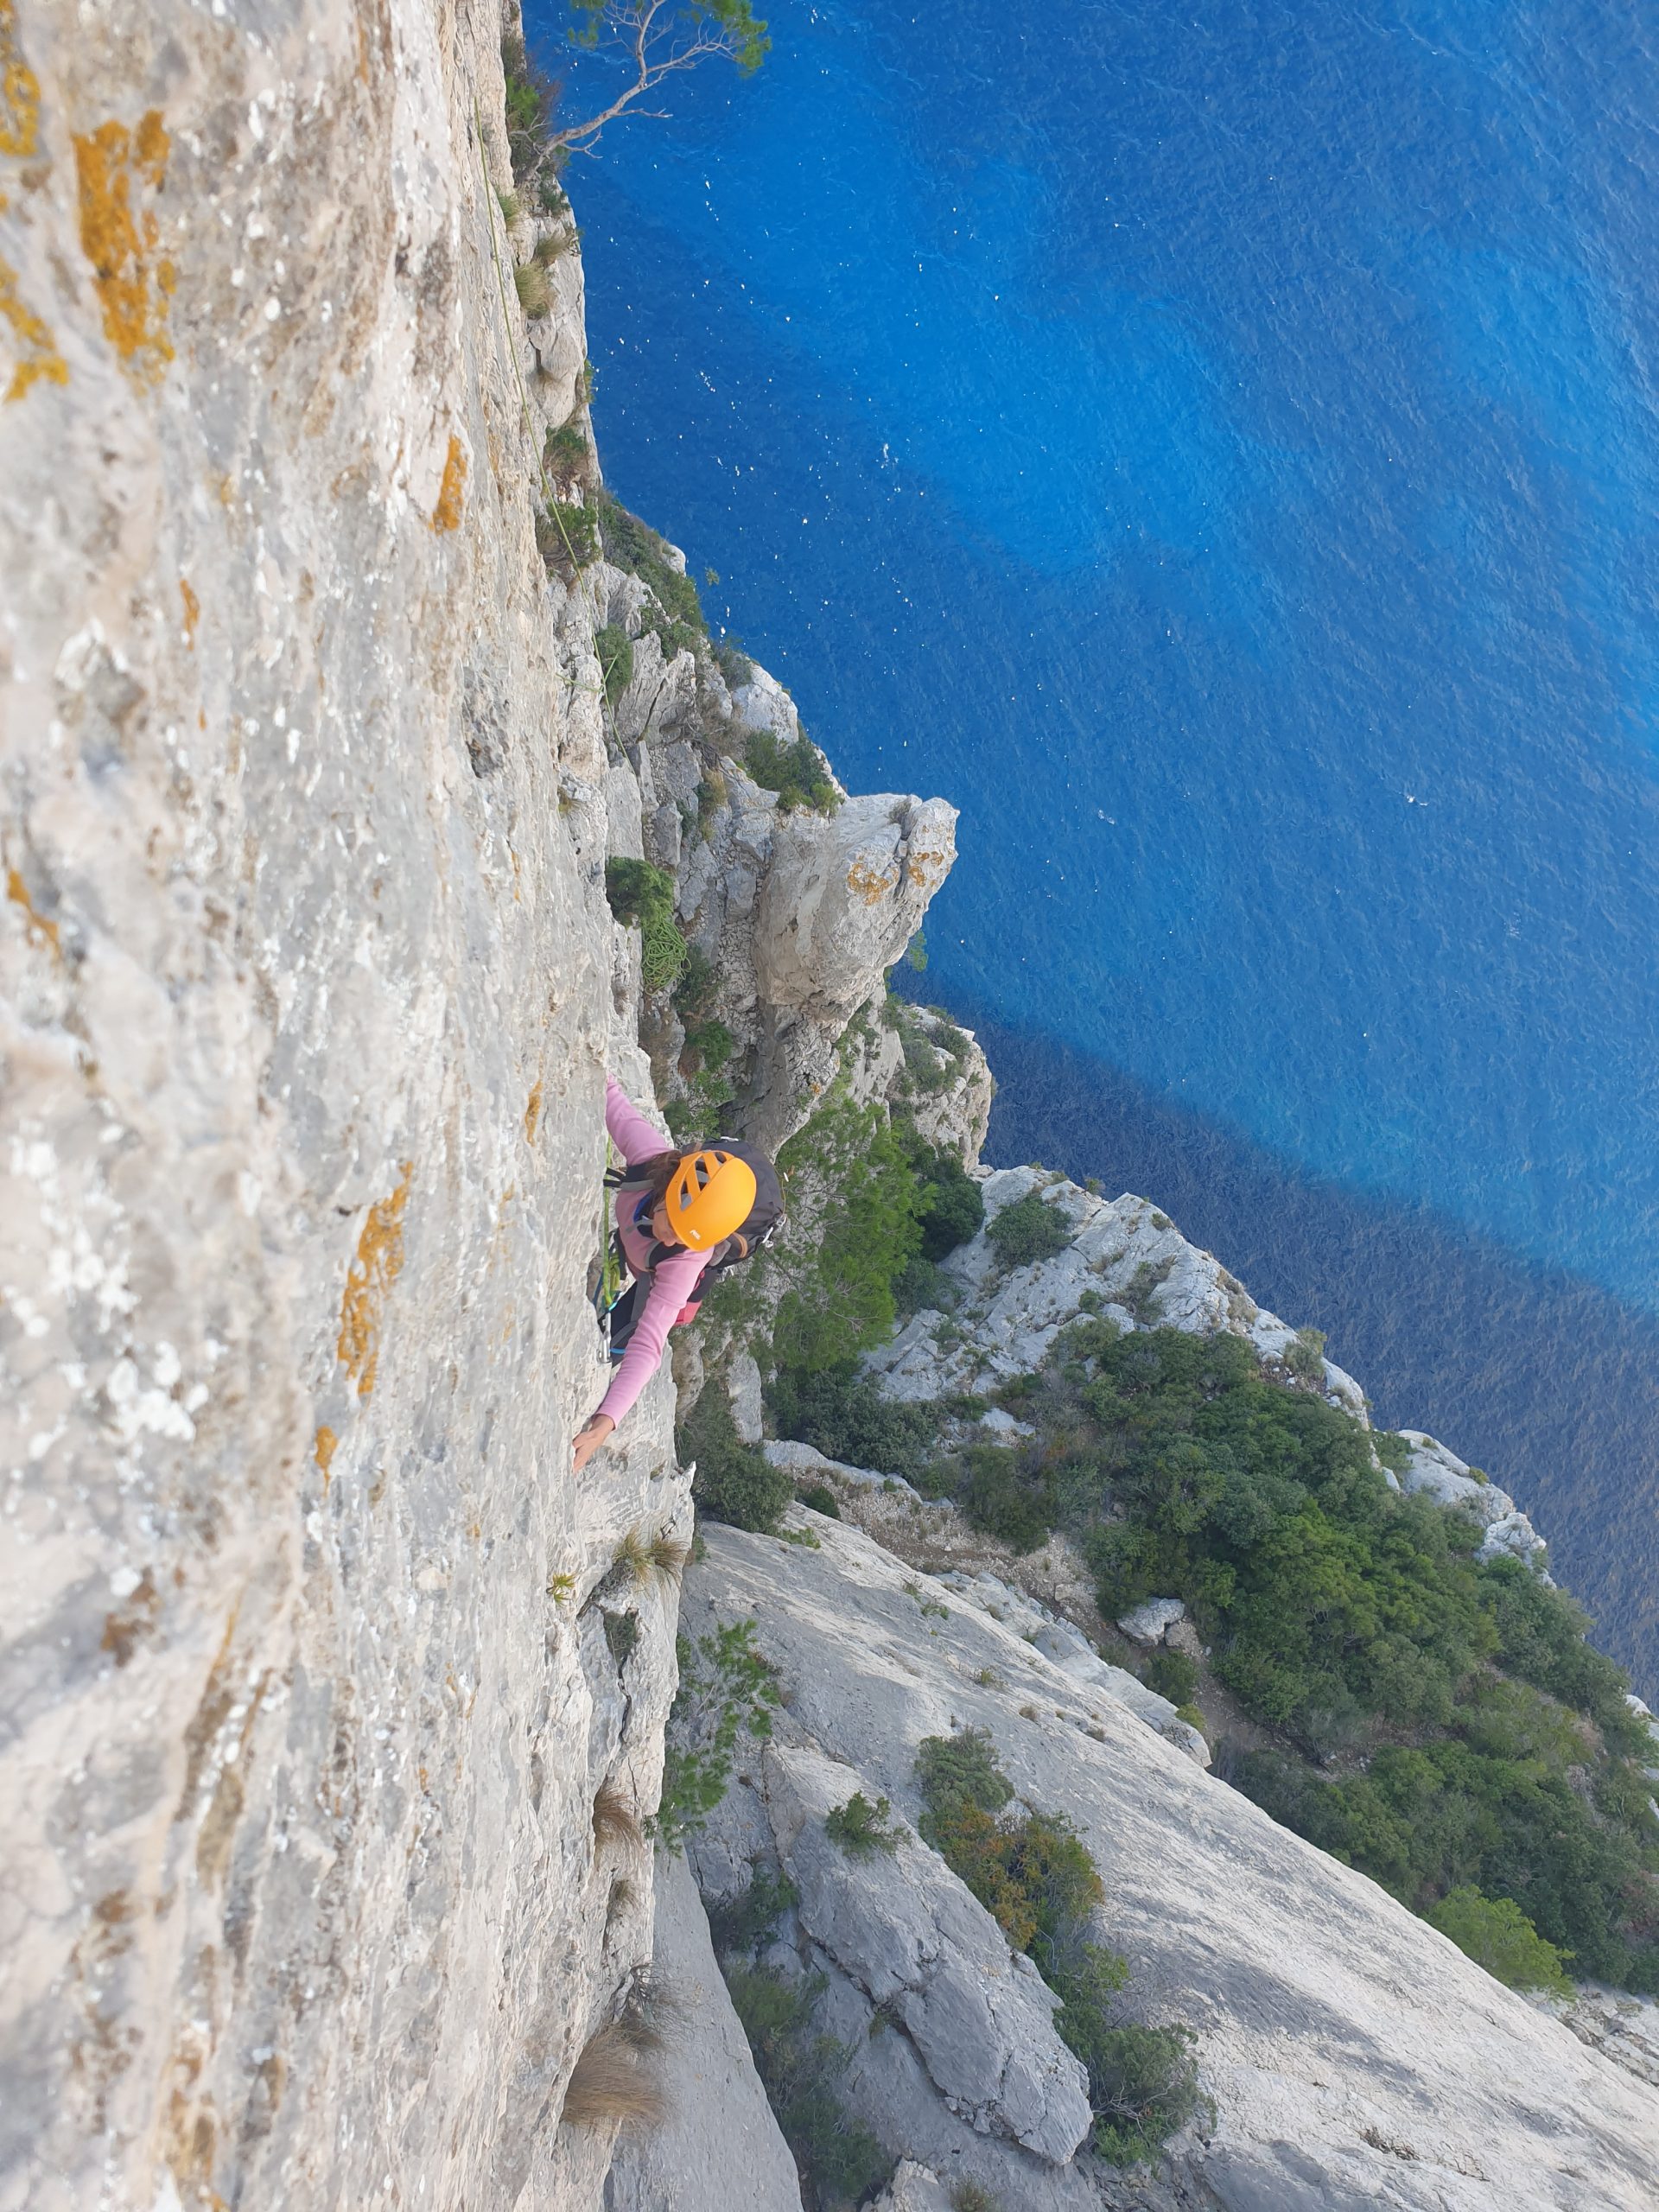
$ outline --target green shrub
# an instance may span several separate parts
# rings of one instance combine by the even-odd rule
[[[1034,1190],[1001,1210],[990,1223],[986,1233],[1001,1266],[1008,1269],[1028,1265],[1057,1255],[1071,1241],[1071,1224],[1057,1206],[1043,1201]]]
[[[803,1487],[797,1491],[798,1501],[804,1506],[828,1517],[841,1518],[839,1503],[836,1495],[825,1483],[815,1482]]]
[[[1291,1373],[1304,1382],[1322,1387],[1324,1380],[1325,1350],[1326,1339],[1323,1332],[1306,1326],[1297,1332],[1283,1353],[1283,1363]]]
[[[677,1434],[677,1451],[682,1464],[696,1463],[692,1491],[700,1510],[709,1518],[757,1533],[774,1533],[779,1515],[793,1497],[793,1482],[785,1470],[773,1466],[759,1448],[742,1443],[737,1436],[726,1390],[717,1381],[707,1384]]]
[[[1560,1950],[1541,1936],[1516,1904],[1508,1897],[1487,1898],[1472,1886],[1456,1887],[1426,1910],[1423,1917],[1496,1978],[1516,1989],[1540,1989],[1559,1995],[1571,1995],[1573,1989]]]
[[[1000,1767],[989,1732],[971,1727],[957,1730],[951,1736],[925,1738],[918,1747],[915,1771],[928,1809],[920,1825],[924,1839],[938,1848],[936,1823],[968,1806],[988,1814],[998,1813],[1014,1796],[1013,1786]]]
[[[771,1734],[772,1711],[781,1700],[773,1670],[754,1643],[755,1622],[745,1620],[716,1628],[693,1645],[684,1636],[677,1642],[679,1681],[665,1733],[664,1777],[658,1808],[650,1825],[654,1836],[671,1851],[682,1850],[687,1839],[702,1827],[728,1788],[740,1734],[762,1741]]]
[[[505,102],[509,156],[515,180],[522,181],[536,170],[547,150],[546,143],[550,118],[558,97],[558,86],[529,59],[523,38],[515,33],[503,35],[500,48],[505,84]]]
[[[639,922],[643,939],[642,978],[647,991],[671,989],[685,965],[689,950],[674,918],[675,887],[673,878],[642,861],[620,857],[607,861],[606,870],[607,897],[616,919],[626,924]]]
[[[893,1283],[918,1249],[918,1185],[900,1144],[879,1107],[856,1108],[842,1095],[824,1108],[783,1148],[779,1162],[786,1175],[816,1167],[835,1193],[818,1226],[815,1248],[792,1255],[793,1280],[779,1308],[772,1347],[779,1363],[785,1369],[816,1372],[845,1363],[890,1332],[895,1315]]]
[[[672,996],[675,1008],[690,1030],[709,1016],[719,988],[720,976],[716,963],[697,946],[690,944],[684,966]]]
[[[699,1071],[709,1076],[718,1074],[728,1063],[735,1046],[735,1038],[728,1026],[716,1020],[686,1027],[685,1051],[694,1060]]]
[[[1513,1899],[1579,1974],[1644,1992],[1659,1986],[1659,1831],[1639,1765],[1646,1739],[1624,1707],[1623,1673],[1586,1642],[1583,1612],[1518,1560],[1478,1561],[1479,1529],[1465,1513],[1392,1491],[1372,1456],[1398,1460],[1401,1440],[1375,1435],[1316,1394],[1276,1380],[1244,1341],[1152,1327],[1119,1337],[1102,1319],[1084,1316],[1065,1332],[1043,1373],[1017,1395],[998,1392],[1040,1435],[988,1489],[993,1516],[1018,1507],[1016,1480],[1074,1534],[1097,1578],[1101,1609],[1111,1618],[1151,1594],[1182,1597],[1211,1655],[1210,1669],[1280,1745],[1244,1754],[1233,1771],[1239,1786],[1287,1826],[1356,1866],[1418,1910],[1459,1886]]]
[[[782,1435],[807,1443],[828,1459],[912,1480],[926,1465],[937,1435],[938,1413],[931,1403],[904,1404],[882,1397],[851,1360],[818,1371],[779,1368],[768,1389],[768,1402],[777,1430]]]
[[[624,1664],[631,1656],[638,1640],[639,1623],[638,1615],[632,1611],[607,1611],[603,1614],[604,1633],[611,1655],[619,1666]]]
[[[1022,1453],[998,1445],[970,1445],[963,1454],[967,1478],[960,1498],[972,1525],[1012,1545],[1020,1554],[1035,1549],[1058,1522],[1059,1509],[1046,1469],[1031,1467]]]
[[[711,1937],[716,1952],[723,1960],[734,1955],[752,1954],[773,1941],[781,1915],[798,1902],[798,1891],[786,1876],[763,1865],[753,1866],[748,1887],[734,1898],[709,1909]]]
[[[871,2133],[849,2118],[831,2085],[850,2061],[851,2052],[834,2038],[815,2031],[814,2011],[823,1986],[822,1977],[789,1980],[768,1969],[734,1968],[727,1974],[728,1990],[779,2124],[804,2177],[821,2206],[856,2203],[891,2177],[894,2163]]]
[[[890,1822],[891,1802],[883,1795],[873,1804],[860,1792],[855,1792],[844,1805],[833,1808],[825,1819],[826,1835],[842,1847],[858,1855],[878,1850],[890,1853],[896,1853],[900,1837]]]
[[[613,624],[605,626],[594,633],[594,650],[600,664],[606,702],[613,710],[632,679],[634,662],[633,645],[624,627]]]
[[[545,473],[562,486],[570,485],[587,466],[590,456],[588,442],[578,424],[573,420],[556,429],[548,429],[543,442],[543,463]]]
[[[939,1266],[919,1255],[910,1261],[892,1284],[897,1317],[904,1320],[922,1311],[935,1311],[947,1315],[957,1304],[957,1287],[951,1277]]]
[[[666,542],[657,532],[606,493],[599,502],[600,529],[605,553],[613,564],[639,575],[648,586],[671,623],[682,624],[698,638],[706,638],[707,627],[695,582],[670,563]]]
[[[770,730],[753,732],[747,740],[745,765],[752,779],[761,787],[777,793],[781,811],[799,808],[827,815],[836,811],[842,801],[817,750],[804,733],[786,745]]]
[[[569,582],[599,556],[598,529],[593,508],[585,505],[555,500],[537,512],[535,525],[537,544],[547,569]]]
[[[919,1208],[922,1256],[936,1263],[977,1234],[984,1221],[984,1205],[980,1184],[965,1171],[958,1157],[949,1152],[921,1146],[912,1156],[912,1165],[921,1181]]]
[[[1091,2145],[1098,2156],[1118,2167],[1154,2162],[1167,2137],[1205,2105],[1191,2053],[1194,2039],[1190,2031],[1180,2025],[1149,2026],[1130,2023],[1104,2029],[1087,2044],[1068,2034],[1064,2012],[1057,2022],[1061,2035],[1084,2061],[1089,2073],[1090,2101],[1096,2115]]]
[[[1000,1923],[1011,1945],[1026,1949],[1062,2004],[1054,2018],[1058,2033],[1085,2066],[1095,2120],[1092,2144],[1098,2154],[1121,2166],[1152,2158],[1160,2144],[1203,2104],[1187,2030],[1115,2023],[1111,2004],[1128,1980],[1128,1962],[1088,1937],[1090,1916],[1103,1897],[1103,1885],[1084,1843],[1064,1817],[1032,1812],[1010,1824],[997,1818],[1014,1793],[984,1732],[963,1730],[949,1738],[929,1738],[918,1749],[917,1770],[926,1806],[920,1831]]]
[[[1179,1707],[1189,1701],[1198,1683],[1199,1668],[1188,1653],[1169,1647],[1161,1647],[1154,1650],[1141,1667],[1141,1678],[1150,1688]]]

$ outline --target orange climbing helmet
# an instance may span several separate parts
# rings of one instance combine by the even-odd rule
[[[756,1208],[759,1188],[755,1170],[734,1152],[715,1143],[685,1155],[671,1177],[664,1195],[664,1207],[672,1232],[683,1245],[698,1251],[710,1250],[742,1228]]]

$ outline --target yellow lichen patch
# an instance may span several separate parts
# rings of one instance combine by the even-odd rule
[[[543,1104],[543,1083],[538,1079],[529,1095],[524,1115],[524,1129],[527,1142],[533,1145],[537,1135]]]
[[[897,881],[896,871],[877,870],[861,859],[855,861],[849,871],[847,880],[849,891],[864,903],[873,906],[880,904],[892,894]]]
[[[335,1431],[327,1424],[318,1427],[314,1442],[314,1457],[322,1476],[325,1491],[328,1487],[332,1461],[337,1448],[338,1440]]]
[[[10,333],[14,359],[3,396],[7,404],[22,398],[36,382],[43,381],[66,385],[69,379],[68,366],[57,350],[55,340],[48,325],[22,298],[15,270],[0,258],[0,322]]]
[[[134,205],[135,183],[158,194],[164,180],[170,142],[157,110],[149,110],[133,133],[115,119],[73,139],[79,181],[80,241],[93,270],[106,336],[136,389],[157,385],[175,354],[166,332],[167,305],[177,276],[172,261],[156,256],[160,228],[154,212]]]
[[[59,925],[40,913],[35,906],[21,873],[15,868],[10,868],[7,876],[7,896],[25,913],[29,938],[32,944],[48,946],[56,957],[61,955]]]
[[[412,1182],[413,1163],[404,1161],[400,1182],[389,1197],[372,1206],[360,1236],[342,1302],[337,1354],[355,1382],[359,1398],[370,1396],[377,1376],[382,1307],[404,1264],[403,1218]]]
[[[200,616],[200,607],[199,598],[188,581],[181,576],[179,586],[183,610],[183,626],[186,644],[194,650],[196,629]]]
[[[429,522],[434,531],[454,531],[461,520],[467,462],[459,438],[454,432],[448,438],[448,452],[436,502]]]
[[[24,59],[17,37],[14,0],[0,0],[0,153],[22,159],[33,158],[39,150],[39,120],[40,96],[38,81]]]

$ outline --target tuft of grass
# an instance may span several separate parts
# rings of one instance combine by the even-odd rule
[[[691,1555],[691,1543],[676,1538],[664,1530],[652,1536],[647,1549],[650,1569],[664,1580],[677,1585],[682,1579]]]
[[[613,1572],[639,1586],[653,1576],[677,1585],[690,1556],[690,1546],[664,1531],[645,1532],[637,1526],[631,1528],[620,1540],[612,1562]]]
[[[620,1541],[612,1560],[612,1571],[633,1584],[641,1584],[645,1580],[651,1570],[648,1540],[639,1528],[636,1526],[629,1529]]]
[[[536,319],[548,313],[551,303],[550,288],[545,267],[537,260],[516,264],[513,272],[515,287],[520,304],[528,318]]]
[[[644,1853],[646,1841],[639,1819],[619,1784],[612,1777],[607,1777],[594,1796],[592,1807],[592,1828],[596,1852],[613,1843],[632,1853]]]
[[[678,1993],[647,1968],[635,1977],[616,2025],[632,2050],[643,2056],[653,2056],[664,2052],[685,2022],[685,2007]]]
[[[602,2026],[588,2041],[578,2058],[566,2089],[559,2124],[596,2128],[614,2123],[649,2127],[661,2124],[666,2104],[661,2088],[626,2032],[619,2024]]]
[[[637,1644],[639,1630],[639,1616],[632,1611],[607,1611],[603,1615],[605,1637],[613,1659],[620,1667],[626,1664]]]
[[[594,632],[594,651],[600,663],[606,701],[613,711],[632,679],[634,664],[633,645],[626,630],[620,625],[607,624]]]
[[[1324,1332],[1311,1327],[1304,1327],[1297,1332],[1283,1354],[1283,1363],[1291,1374],[1309,1385],[1323,1386],[1325,1338]]]
[[[631,1875],[621,1874],[614,1877],[611,1882],[607,1909],[607,1927],[632,1908],[639,1894],[639,1885]]]
[[[980,2183],[971,2179],[963,2179],[957,2183],[950,2190],[950,2200],[951,2212],[1001,2212],[1001,2201]]]
[[[575,1572],[563,1571],[550,1574],[547,1586],[547,1594],[555,1603],[562,1604],[569,1601],[575,1592],[578,1578]]]
[[[538,238],[534,251],[534,261],[544,269],[551,268],[576,242],[576,234],[569,231],[545,232]]]
[[[514,192],[498,192],[497,197],[504,221],[509,231],[518,219],[522,210],[519,196]]]

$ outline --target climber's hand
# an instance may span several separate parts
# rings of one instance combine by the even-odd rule
[[[611,1417],[601,1413],[594,1414],[575,1437],[574,1446],[574,1472],[580,1473],[589,1459],[614,1430],[616,1424]]]

